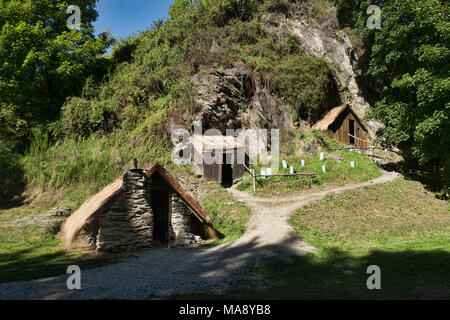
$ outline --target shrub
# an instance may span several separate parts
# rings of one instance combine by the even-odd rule
[[[333,77],[333,73],[327,62],[322,58],[315,59],[302,54],[288,57],[276,68],[273,84],[276,91],[293,107],[300,118],[309,120],[311,123],[317,116],[317,114],[326,103],[328,98],[333,95],[332,89],[335,85]]]
[[[269,12],[275,12],[282,13],[286,15],[288,15],[291,7],[291,2],[293,1],[287,0],[267,0],[265,4],[265,9]]]
[[[224,26],[230,19],[237,18],[244,21],[249,20],[253,17],[253,15],[257,10],[259,5],[265,1],[263,0],[238,0],[240,1],[232,0],[205,0],[205,5],[209,7],[210,20],[218,26]]]
[[[101,129],[106,132],[112,127],[115,116],[108,106],[106,101],[90,100],[90,101],[83,98],[73,97],[66,102],[62,109],[61,121],[60,122],[64,135],[76,137],[88,137],[91,133]]]

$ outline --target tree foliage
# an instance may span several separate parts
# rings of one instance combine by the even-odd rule
[[[387,126],[379,134],[379,139],[389,144],[398,146],[404,149],[408,155],[417,159],[420,164],[439,160],[443,168],[444,177],[450,182],[450,77],[450,67],[449,63],[450,53],[450,2],[442,0],[389,0],[379,1],[382,13],[380,30],[364,28],[367,17],[366,9],[373,1],[337,0],[339,18],[341,25],[349,25],[360,30],[367,53],[361,60],[360,66],[364,74],[382,79],[387,87],[382,98],[371,112],[371,117],[382,121]]]
[[[95,7],[96,0],[61,1],[47,0],[0,0],[0,78],[0,152],[22,151],[34,126],[46,123],[57,118],[61,107],[67,97],[79,93],[88,75],[99,74],[100,56],[113,41],[105,33],[95,38],[92,24],[98,16]],[[68,5],[79,5],[82,14],[81,19],[82,25],[79,31],[72,31],[67,28],[67,20],[70,15],[66,12]]]

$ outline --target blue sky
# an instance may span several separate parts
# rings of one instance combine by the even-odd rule
[[[167,18],[169,7],[173,2],[173,0],[100,0],[97,4],[97,8],[99,16],[94,25],[96,33],[107,30],[110,30],[114,37],[126,37],[151,27],[153,22],[159,19]]]

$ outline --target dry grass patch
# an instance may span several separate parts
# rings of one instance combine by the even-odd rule
[[[433,193],[426,191],[421,184],[400,178],[393,182],[372,186],[338,195],[329,195],[324,199],[309,205],[299,210],[291,220],[300,236],[313,243],[317,243],[321,246],[346,248],[345,249],[357,247],[363,249],[386,247],[384,248],[407,247],[408,243],[421,243],[421,247],[431,247],[435,245],[443,245],[450,232],[450,208],[448,203],[435,198]],[[424,243],[428,240],[428,245]]]

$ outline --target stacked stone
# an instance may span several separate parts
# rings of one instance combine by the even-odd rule
[[[197,181],[191,181],[182,177],[180,177],[179,179],[178,177],[178,181],[182,186],[183,188],[191,194],[198,194],[199,184]]]
[[[194,219],[196,219],[190,211],[190,210],[179,195],[174,192],[171,196],[171,203],[172,209],[171,222],[173,233],[171,237],[173,242],[172,245],[176,247],[196,247],[201,245],[205,242],[201,237],[191,232],[194,230]]]
[[[123,192],[121,196],[110,208],[105,214],[100,215],[99,220],[99,229],[96,246],[97,251],[104,251],[113,252],[130,251],[142,248],[151,248],[153,240],[153,215],[150,200],[150,189],[151,179],[148,179],[141,170],[130,170],[125,173],[123,177]]]

